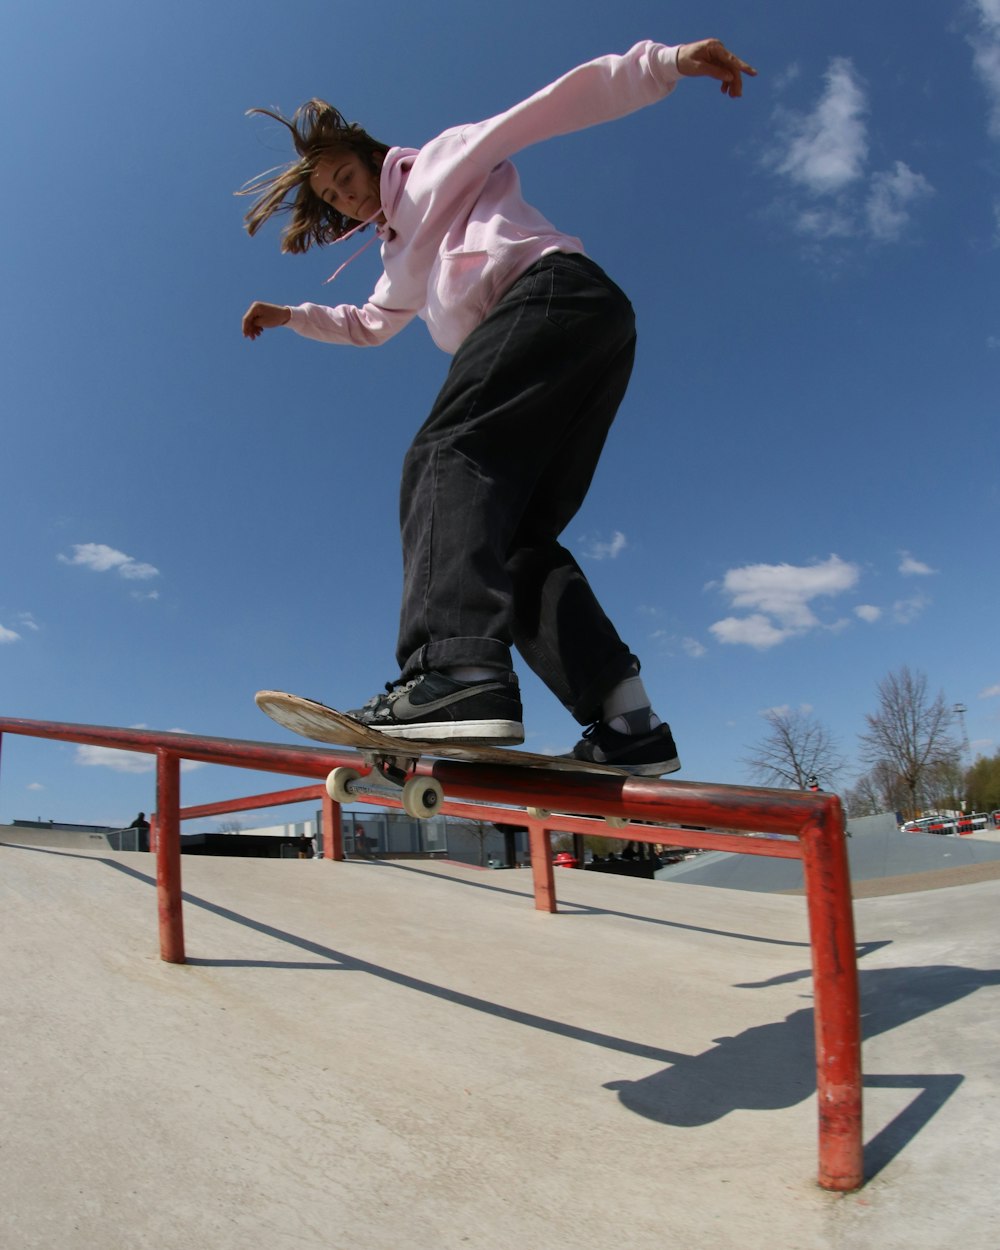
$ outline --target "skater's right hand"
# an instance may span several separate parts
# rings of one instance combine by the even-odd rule
[[[244,315],[242,323],[242,330],[243,336],[253,340],[259,337],[264,330],[285,325],[290,321],[291,311],[287,306],[280,306],[255,300]]]
[[[677,68],[679,73],[686,76],[708,76],[720,81],[722,92],[735,99],[742,95],[742,75],[757,76],[757,70],[731,52],[717,39],[706,39],[679,46],[677,54]]]

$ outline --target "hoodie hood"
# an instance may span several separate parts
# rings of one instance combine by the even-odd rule
[[[337,239],[336,244],[350,239],[376,221],[378,217],[384,215],[387,221],[376,228],[375,235],[367,241],[350,256],[326,279],[324,285],[333,282],[353,261],[378,240],[384,242],[393,237],[394,233],[391,224],[391,218],[399,203],[409,172],[418,153],[418,149],[402,148],[391,148],[384,158],[380,179],[380,207],[377,213],[367,220],[360,223]]]
[[[393,147],[385,156],[381,172],[380,187],[382,210],[390,227],[392,219],[396,212],[409,174],[415,160],[419,153],[417,149]]]

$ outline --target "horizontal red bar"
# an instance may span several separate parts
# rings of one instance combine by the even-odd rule
[[[279,791],[195,806],[181,808],[179,814],[181,820],[193,819],[239,811],[248,811],[300,802],[321,800],[325,793],[325,786],[309,786],[289,790]]]

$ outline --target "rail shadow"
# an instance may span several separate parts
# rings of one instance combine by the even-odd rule
[[[741,941],[809,950],[810,942],[775,938],[695,925],[687,923],[570,901],[561,895],[559,902],[559,915],[569,918],[576,916],[596,916],[605,915],[672,929],[728,938]],[[514,890],[490,883],[471,880],[462,880],[451,875],[400,863],[386,864],[394,870],[436,879],[463,888],[486,891],[518,898],[530,902],[532,896],[531,891]]]

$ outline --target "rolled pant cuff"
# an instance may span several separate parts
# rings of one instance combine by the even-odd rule
[[[402,666],[401,674],[404,679],[409,679],[423,672],[434,671],[461,665],[488,667],[511,672],[513,666],[510,648],[498,639],[470,637],[466,638],[452,638],[425,644],[412,653]]]

